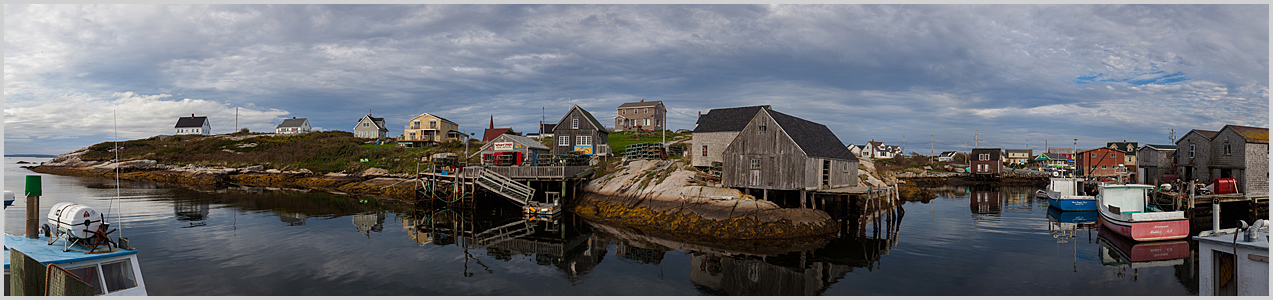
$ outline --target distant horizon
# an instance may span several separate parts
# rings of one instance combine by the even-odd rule
[[[1269,128],[1269,8],[1268,4],[1158,5],[513,5],[147,5],[10,4],[5,6],[5,153],[65,153],[100,142],[172,134],[179,116],[208,116],[213,134],[245,129],[270,132],[286,118],[307,118],[314,129],[351,131],[366,114],[385,119],[390,136],[399,136],[408,119],[425,112],[457,122],[465,133],[480,133],[491,125],[523,132],[537,131],[537,122],[555,123],[576,104],[608,126],[614,126],[622,102],[663,101],[668,129],[693,129],[699,114],[715,108],[770,105],[774,110],[827,126],[845,145],[875,141],[927,150],[932,139],[936,151],[965,151],[975,145],[1008,149],[1042,147],[1045,140],[1091,149],[1115,140],[1166,145],[1173,129],[1177,139],[1194,129],[1217,130],[1227,124]]]

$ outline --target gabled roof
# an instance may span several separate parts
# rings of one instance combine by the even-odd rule
[[[456,123],[445,118],[444,118],[434,115],[427,113],[423,113],[410,119],[412,120],[428,115],[428,116],[433,117],[445,122],[457,125],[458,127],[458,123]]]
[[[646,107],[651,107],[660,105],[663,103],[660,101],[650,101],[646,102],[630,102],[621,104],[618,108],[625,108]]]
[[[295,118],[291,119],[286,119],[280,124],[275,127],[277,128],[284,128],[299,127],[303,126],[306,122],[308,118]]]
[[[796,144],[810,157],[817,157],[848,160],[849,161],[860,161],[857,157],[845,147],[835,134],[824,125],[809,121],[768,109],[764,109],[757,113],[767,113]]]
[[[983,153],[987,154],[991,154],[990,160],[997,160],[1001,159],[1002,152],[1001,148],[976,148],[971,150],[970,154],[974,155],[983,154]]]
[[[493,140],[501,135],[506,133],[513,129],[509,128],[489,128],[485,129],[482,141],[489,141]]]
[[[1143,146],[1142,145],[1141,149],[1145,148],[1149,147],[1148,148],[1156,150],[1175,150],[1177,149],[1176,145],[1161,145],[1147,144]]]
[[[741,131],[760,110],[765,109],[771,109],[769,104],[761,106],[755,106],[715,109],[710,110],[709,112],[700,116],[693,131],[694,133],[715,132]]]
[[[1176,140],[1176,142],[1180,142],[1180,141],[1185,139],[1185,136],[1189,136],[1189,133],[1193,133],[1196,132],[1203,137],[1207,137],[1207,140],[1216,139],[1216,135],[1221,131],[1198,130],[1190,130],[1189,132],[1185,132],[1185,135],[1180,137],[1180,140]]]
[[[946,151],[939,154],[939,156],[946,157],[952,157],[958,152],[954,151]]]
[[[507,134],[503,134],[496,138],[502,137],[524,145],[532,149],[547,150],[551,149],[539,142],[527,137]]]
[[[1235,125],[1226,125],[1220,130],[1222,131],[1226,128],[1232,130],[1239,135],[1245,138],[1247,143],[1268,143],[1269,129],[1267,128],[1252,127]]]
[[[1107,142],[1107,148],[1111,148],[1125,153],[1134,155],[1135,150],[1138,148],[1139,142]],[[1127,150],[1129,145],[1131,146],[1131,150]]]
[[[577,109],[585,116],[587,121],[591,122],[596,129],[601,132],[609,132],[604,125],[597,121],[597,119],[591,115],[588,111],[577,105],[575,105],[559,121],[558,125],[567,124],[566,119],[570,114],[571,111]],[[554,127],[554,132],[557,129]]]
[[[373,117],[369,114],[363,117],[363,118],[359,120],[360,124],[363,119],[367,119],[369,118],[372,123],[373,124],[380,130],[387,130],[387,129],[384,125],[384,118],[379,118]],[[358,125],[355,125],[355,130],[357,129]]]
[[[540,129],[540,133],[543,134],[552,133],[557,124],[543,123]]]
[[[1008,149],[1004,151],[1006,152],[1004,153],[1028,153],[1026,154],[1032,153],[1032,149]]]
[[[206,122],[207,116],[201,116],[195,117],[180,117],[174,128],[193,127],[202,127]]]

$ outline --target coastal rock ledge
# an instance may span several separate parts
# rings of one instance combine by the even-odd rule
[[[414,186],[406,183],[398,184],[411,177],[407,174],[347,174],[339,173],[317,174],[304,169],[292,171],[286,170],[266,169],[260,165],[241,168],[222,168],[187,165],[183,166],[159,164],[152,160],[136,160],[119,162],[105,161],[83,161],[79,156],[88,151],[86,148],[74,152],[63,154],[39,165],[23,167],[38,173],[85,177],[115,178],[117,167],[120,179],[188,185],[209,188],[216,188],[235,185],[306,189],[314,189],[343,194],[350,194],[404,200],[414,199]]]
[[[690,184],[695,172],[683,162],[644,160],[634,160],[612,173],[601,176],[587,183],[584,188],[586,192],[577,200],[573,209],[576,214],[593,221],[649,231],[656,231],[668,236],[695,241],[707,241],[726,245],[780,243],[788,240],[832,237],[839,232],[836,222],[825,212],[812,209],[781,208],[772,202],[759,200],[733,189]]]

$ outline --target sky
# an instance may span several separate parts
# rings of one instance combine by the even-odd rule
[[[179,116],[209,116],[213,133],[228,133],[240,128],[269,133],[285,118],[307,118],[315,129],[350,131],[365,114],[384,118],[392,136],[401,135],[407,120],[425,112],[458,122],[465,132],[479,134],[491,124],[533,134],[542,118],[554,124],[575,104],[589,111],[601,122],[613,126],[619,104],[644,100],[665,102],[671,129],[693,129],[698,113],[717,108],[759,105],[828,126],[844,144],[862,144],[872,140],[905,147],[905,152],[964,151],[973,147],[1044,150],[1046,146],[1088,149],[1126,140],[1143,144],[1172,144],[1171,129],[1178,139],[1191,129],[1218,130],[1226,124],[1269,127],[1269,6],[1263,5],[263,5],[4,5],[4,154],[60,154],[117,138],[125,140],[172,134]]]

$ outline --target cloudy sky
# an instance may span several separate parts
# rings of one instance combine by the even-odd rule
[[[1116,140],[1168,145],[1171,128],[1178,138],[1191,129],[1219,130],[1225,124],[1269,127],[1269,7],[1258,5],[636,5],[4,5],[4,153],[59,154],[113,139],[116,123],[121,140],[171,134],[178,116],[209,116],[214,133],[234,132],[237,107],[239,128],[270,132],[283,118],[306,117],[316,129],[349,131],[367,113],[386,118],[392,135],[400,135],[407,119],[426,112],[459,122],[466,132],[480,133],[494,115],[494,125],[534,133],[544,110],[551,124],[575,104],[612,126],[618,104],[642,99],[667,103],[671,128],[693,128],[699,110],[769,104],[779,111],[829,126],[844,144],[878,141],[905,145],[906,151],[927,154],[932,140],[936,150],[963,150],[965,146],[1044,149],[1044,145],[1091,148]]]

